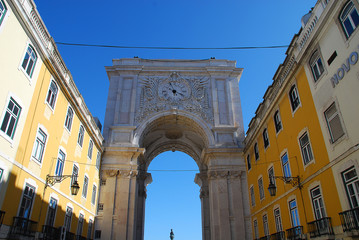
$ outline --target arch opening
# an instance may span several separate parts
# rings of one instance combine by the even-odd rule
[[[179,151],[174,152],[166,151],[155,157],[149,166],[148,171],[152,176],[153,182],[147,186],[146,212],[145,217],[145,239],[149,240],[162,239],[168,239],[169,233],[172,228],[177,239],[202,239],[201,206],[201,202],[199,197],[200,187],[193,181],[199,170],[197,165],[189,155]]]

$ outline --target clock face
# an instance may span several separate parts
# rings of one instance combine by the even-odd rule
[[[183,100],[189,97],[189,90],[190,92],[188,85],[182,82],[174,81],[170,81],[172,82],[166,82],[160,85],[159,90],[159,96],[164,99],[169,100],[178,101]]]

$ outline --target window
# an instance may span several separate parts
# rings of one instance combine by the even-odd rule
[[[342,25],[342,27],[344,31],[347,38],[349,38],[359,24],[359,16],[357,11],[352,1],[349,1],[343,9],[340,15],[339,19]]]
[[[35,187],[31,186],[30,184],[26,184],[23,194],[20,207],[19,213],[19,217],[21,217],[29,219],[30,217],[32,206],[33,201],[35,194]]]
[[[83,146],[84,134],[84,127],[81,125],[80,124],[78,139],[77,143],[82,147]]]
[[[54,224],[56,212],[57,206],[57,200],[51,197],[48,208],[47,218],[46,221],[46,225],[49,226],[53,226]]]
[[[57,176],[61,176],[63,172],[63,170],[65,159],[65,155],[66,157],[65,153],[60,150],[58,155],[56,167],[55,174]]]
[[[292,110],[293,111],[295,111],[298,107],[300,103],[297,89],[295,85],[293,85],[290,90],[289,94]]]
[[[281,158],[282,165],[284,177],[291,177],[291,172],[289,163],[288,158],[288,156],[286,152]]]
[[[43,155],[45,147],[47,136],[43,131],[39,128],[37,133],[35,142],[33,147],[32,156],[35,159],[40,163],[42,162]]]
[[[96,197],[97,188],[96,185],[93,185],[92,193],[92,197],[91,202],[94,206],[95,203]]]
[[[6,5],[4,4],[3,0],[0,0],[0,26],[4,18],[7,11]]]
[[[92,239],[93,227],[93,220],[91,219],[90,218],[88,226],[87,239]]]
[[[97,151],[96,164],[96,168],[99,169],[100,165],[101,156],[99,151],[98,153]]]
[[[313,161],[313,156],[309,139],[307,132],[300,137],[299,142],[300,140],[300,144],[303,160],[305,165],[309,163],[312,159]]]
[[[80,213],[78,222],[77,231],[76,235],[79,236],[83,235],[82,234],[84,219],[84,215]]]
[[[91,160],[92,158],[93,146],[93,142],[90,138],[88,150],[88,156]]]
[[[275,177],[274,172],[274,168],[272,167],[271,166],[268,170],[268,175],[270,182],[273,182],[271,183],[275,184],[275,180],[274,175]]]
[[[87,176],[85,176],[84,179],[83,188],[82,195],[85,199],[87,196],[88,185],[88,181],[89,181]]]
[[[264,199],[265,195],[264,194],[263,181],[262,177],[258,179],[258,183],[259,191],[260,200]]]
[[[68,109],[65,121],[65,127],[70,131],[71,131],[71,127],[73,118],[73,111],[71,107],[68,107]]]
[[[95,239],[100,239],[101,237],[101,230],[95,230]]]
[[[265,236],[269,236],[269,232],[268,219],[267,214],[266,214],[262,216],[263,224],[264,234]]]
[[[269,145],[269,140],[268,135],[267,128],[265,128],[262,134],[263,136],[264,146],[266,149]]]
[[[258,239],[259,237],[259,233],[257,220],[254,220],[253,223],[254,229],[255,239]]]
[[[326,120],[332,143],[336,142],[338,139],[344,135],[344,131],[342,126],[339,114],[336,108],[336,106],[334,102],[324,113]]]
[[[252,185],[250,188],[251,203],[252,206],[255,206],[255,198],[254,189]]]
[[[297,207],[296,200],[293,200],[289,202],[290,212],[291,219],[292,225],[293,227],[300,226],[299,219],[298,211]]]
[[[71,182],[71,186],[74,182],[76,182],[78,177],[79,171],[78,165],[77,167],[74,163],[73,167],[72,176]]]
[[[318,220],[322,218],[326,217],[323,200],[319,186],[316,187],[310,191],[313,207],[315,218]]]
[[[0,182],[1,184],[3,173],[4,173],[4,169],[2,168],[0,168]]]
[[[254,148],[255,160],[257,161],[259,158],[258,144],[256,143],[255,142]]]
[[[354,208],[359,207],[359,180],[355,169],[353,168],[355,167],[351,167],[351,168],[343,172],[342,175],[347,194],[351,207]]]
[[[280,212],[279,208],[276,208],[274,211],[274,215],[276,228],[276,232],[281,232],[283,230],[282,225]]]
[[[247,158],[247,165],[248,171],[251,169],[251,165],[250,156],[248,153]]]
[[[282,129],[282,125],[280,115],[278,110],[277,110],[274,115],[274,120],[276,132],[277,133]]]
[[[55,82],[52,80],[50,84],[50,85],[46,99],[46,101],[51,108],[54,109],[54,107],[56,100],[58,92],[58,88]]]
[[[310,66],[313,76],[315,83],[318,80],[324,71],[324,68],[323,63],[318,51],[315,51],[311,57],[309,62]]]
[[[5,112],[1,127],[1,131],[5,133],[6,135],[12,139],[14,138],[15,132],[19,118],[20,118],[21,108],[19,104],[12,98],[10,98],[8,105]]]
[[[26,74],[30,77],[31,77],[36,64],[37,56],[32,46],[29,45],[25,54],[25,56],[23,60],[22,65],[21,65]]]
[[[98,203],[98,211],[103,211],[104,207],[104,203]]]
[[[69,232],[71,228],[72,214],[72,208],[68,206],[67,205],[66,211],[64,225],[66,232]]]

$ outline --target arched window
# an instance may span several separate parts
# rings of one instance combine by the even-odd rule
[[[309,63],[311,68],[312,73],[315,83],[318,80],[324,71],[324,68],[323,63],[318,51],[315,51],[310,59]]]
[[[33,70],[34,70],[37,58],[37,55],[35,51],[31,45],[29,45],[25,54],[25,56],[22,63],[22,67],[26,74],[30,77],[32,76]]]
[[[56,100],[58,92],[58,88],[56,83],[52,80],[49,88],[47,96],[46,101],[53,110],[54,108],[54,107]]]
[[[292,110],[293,111],[295,111],[296,110],[300,103],[297,89],[295,85],[293,85],[290,90],[289,94]]]
[[[65,121],[65,127],[70,131],[71,131],[71,127],[73,118],[73,111],[70,106],[69,108],[68,106],[68,109]]]
[[[7,11],[6,5],[4,4],[3,0],[0,0],[0,26],[4,18]]]
[[[342,25],[342,27],[345,33],[347,38],[349,38],[359,24],[359,16],[357,11],[352,1],[349,1],[345,6],[341,12],[339,19]]]

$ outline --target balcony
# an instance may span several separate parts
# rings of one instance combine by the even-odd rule
[[[308,231],[310,235],[311,238],[316,237],[318,237],[324,235],[334,235],[331,223],[331,218],[329,217],[325,217],[308,223]]]
[[[66,235],[65,240],[76,240],[76,235],[75,234],[70,232],[66,232]]]
[[[343,230],[345,232],[356,230],[359,230],[359,207],[358,207],[356,208],[355,208],[342,212],[339,213]]]
[[[283,231],[281,231],[270,235],[270,240],[284,240],[285,238],[285,232]]]
[[[5,213],[5,211],[0,211],[0,228],[1,226],[2,225]]]
[[[43,225],[42,231],[43,235],[43,239],[50,240],[56,240],[60,239],[61,234],[61,230],[58,228],[53,227],[48,225]]]
[[[261,240],[270,240],[270,236],[268,235],[269,236],[264,236],[258,239]]]
[[[297,226],[286,230],[287,234],[287,239],[290,240],[294,240],[305,239],[305,237],[303,233],[303,226]]]
[[[76,240],[87,240],[87,238],[80,235],[76,235]]]
[[[10,230],[9,234],[11,238],[16,238],[20,236],[36,237],[35,236],[35,235],[37,227],[37,222],[30,220],[26,218],[20,217],[14,217],[13,219],[13,223]]]

